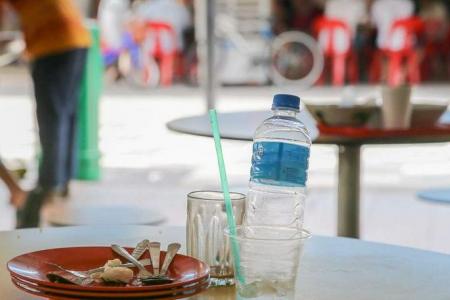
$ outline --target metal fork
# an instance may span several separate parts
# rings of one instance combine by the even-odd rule
[[[62,271],[69,273],[77,277],[84,278],[90,278],[90,277],[87,271],[77,271],[63,268],[63,267],[55,263],[50,262],[46,262],[46,263],[55,267],[61,270]]]
[[[145,284],[165,284],[173,282],[174,280],[168,277],[167,274],[168,269],[173,259],[176,255],[181,246],[179,243],[171,243],[168,247],[165,258],[164,259],[163,264],[159,273],[154,272],[153,276],[140,280]],[[154,266],[154,262],[152,261],[152,262]],[[159,254],[158,252],[158,256],[159,258]]]
[[[67,269],[55,263],[49,262],[45,262],[45,263],[53,266],[61,270],[71,274],[78,277],[85,278],[90,277],[90,275],[95,273],[102,272],[104,271],[105,267],[100,267],[92,269],[86,271],[82,271]],[[149,259],[143,259],[138,261],[145,266],[150,266],[151,264],[151,260]],[[121,267],[132,268],[136,266],[132,263],[123,263],[125,264],[121,264],[117,265],[117,267]]]

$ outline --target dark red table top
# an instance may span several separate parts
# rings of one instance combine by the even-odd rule
[[[357,144],[361,145],[366,144],[391,144],[414,143],[425,143],[446,142],[450,142],[450,124],[442,124],[431,127],[423,128],[421,127],[405,129],[393,129],[371,128],[363,127],[359,128],[351,127],[331,127],[320,124],[318,126],[320,133],[319,138],[314,142],[321,144]]]

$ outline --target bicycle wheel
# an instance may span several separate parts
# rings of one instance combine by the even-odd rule
[[[309,87],[313,85],[320,76],[324,65],[324,59],[321,48],[312,37],[304,33],[291,31],[283,33],[276,37],[272,43],[271,52],[271,72],[270,76],[273,82],[277,85],[295,84],[297,86]]]

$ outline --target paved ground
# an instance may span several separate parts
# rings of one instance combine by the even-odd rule
[[[174,88],[145,91],[132,89],[124,84],[107,87],[101,102],[100,111],[101,115],[100,144],[102,159],[103,176],[101,182],[74,182],[71,204],[98,203],[106,207],[126,202],[147,207],[166,215],[168,224],[185,224],[185,199],[188,192],[201,189],[218,189],[219,183],[213,141],[206,138],[177,134],[166,130],[165,123],[173,118],[201,113],[205,110],[200,89],[178,86]],[[438,186],[450,186],[450,144],[430,145],[378,146],[365,147],[363,152],[362,205],[362,239],[416,247],[450,253],[450,205],[427,203],[417,199],[416,192],[423,188]],[[0,154],[8,160],[24,159],[31,169],[23,185],[31,186],[35,177],[34,164],[36,138],[29,81],[24,70],[9,69],[0,72]],[[332,146],[322,146],[314,145],[312,151],[306,217],[306,225],[314,234],[335,235],[336,209],[336,148]],[[243,87],[221,89],[217,108],[222,111],[233,111],[245,109],[266,109],[270,106],[272,94],[281,90],[274,88]],[[250,164],[250,143],[224,141],[224,151],[232,190],[245,192]],[[305,92],[287,88],[281,91],[296,92],[309,101],[331,102],[342,92],[334,88],[314,88]],[[415,89],[415,98],[427,101],[449,99],[450,85],[425,86]],[[0,230],[12,229],[14,222],[14,212],[7,204],[7,196],[4,187],[0,185]],[[359,97],[366,98],[376,95],[377,89],[362,86],[355,89]]]

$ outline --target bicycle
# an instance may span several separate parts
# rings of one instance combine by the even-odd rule
[[[230,49],[232,49],[247,59],[246,70],[243,70],[244,73],[258,72],[262,70],[264,79],[260,81],[264,83],[273,83],[276,85],[293,85],[306,88],[313,85],[320,78],[324,64],[324,57],[321,48],[314,38],[304,32],[292,31],[284,32],[274,38],[268,29],[260,33],[262,38],[260,43],[253,43],[246,40],[239,32],[233,22],[232,18],[225,14],[218,14],[216,18],[216,26],[215,69],[219,71],[218,78],[221,78],[226,67],[230,63],[229,56]],[[187,69],[197,71],[197,58],[191,54],[190,60],[192,63]],[[235,77],[238,73],[232,72],[229,77]],[[193,72],[190,72],[190,77],[197,75]]]

